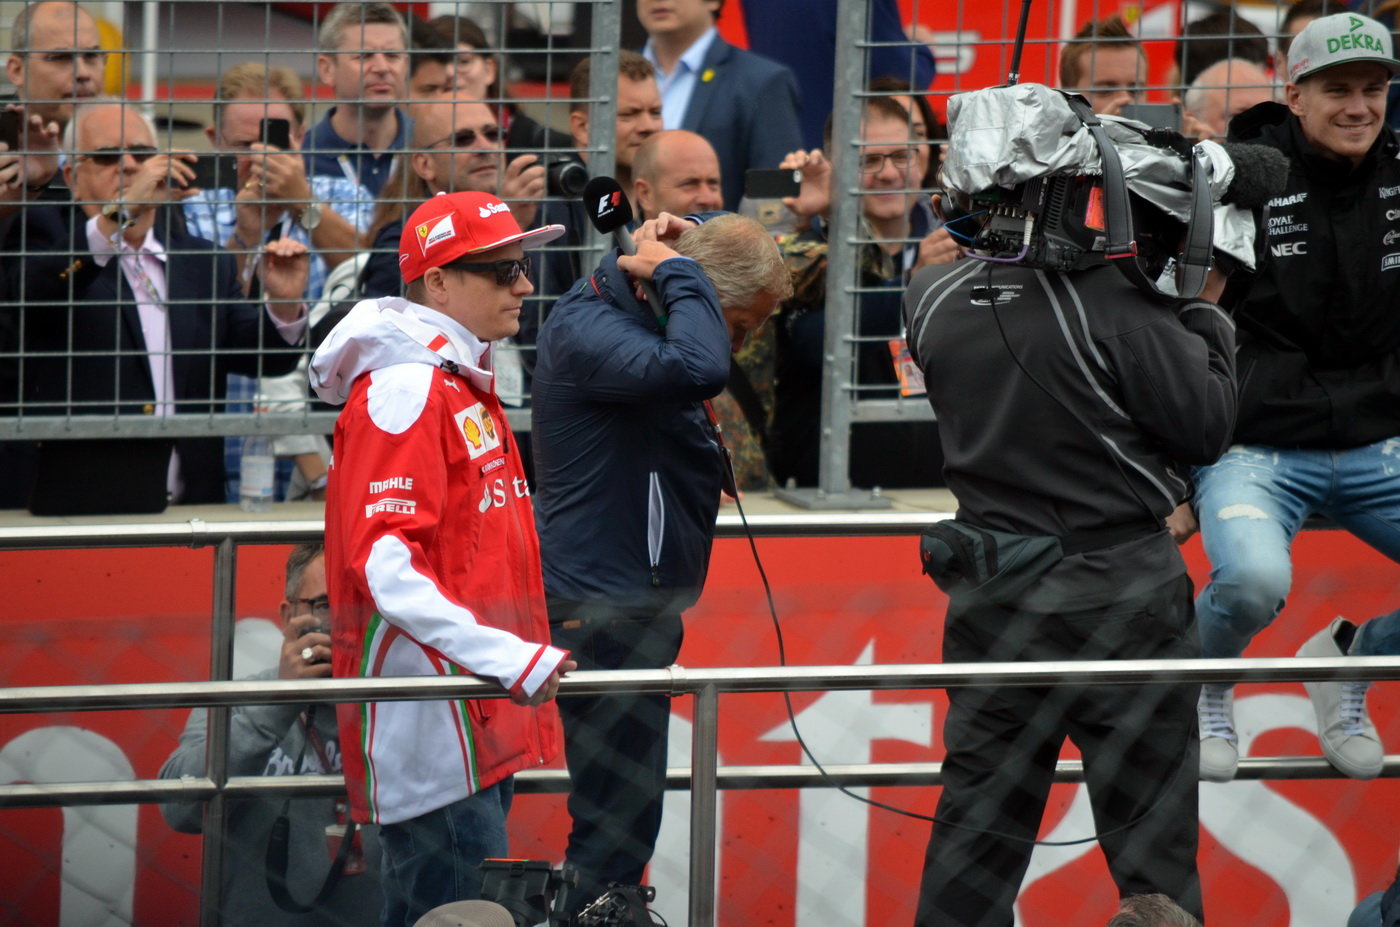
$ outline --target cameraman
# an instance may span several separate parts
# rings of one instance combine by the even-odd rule
[[[1226,278],[1214,269],[1200,299],[1168,300],[1146,295],[1106,260],[1089,245],[1072,271],[979,258],[976,218],[952,219],[953,230],[973,239],[968,258],[920,270],[904,298],[910,347],[926,378],[929,400],[939,420],[947,483],[960,503],[956,520],[925,532],[925,568],[949,594],[943,645],[944,663],[1191,658],[1199,653],[1186,566],[1163,522],[1187,493],[1178,464],[1212,462],[1227,446],[1235,409],[1233,324],[1214,303]],[[1081,752],[1102,850],[1121,894],[1163,892],[1200,918],[1202,907],[1197,867],[1195,684],[952,688],[944,732],[943,789],[926,857],[916,925],[1009,925],[1064,740],[1070,737]],[[956,197],[989,189],[970,182],[967,168],[987,151],[1020,152],[1059,135],[1051,126],[1077,122],[1064,97],[1043,87],[1023,85],[952,98],[953,140],[945,175]],[[1134,195],[1137,248],[1161,269],[1181,238],[1182,226]],[[964,146],[976,133],[985,124],[1027,126],[998,148]],[[1190,193],[1186,158],[1142,144],[1138,154],[1167,171],[1176,163]],[[958,546],[976,547],[1003,572],[976,578]],[[1045,149],[1003,156],[1014,166],[1056,156]],[[1067,161],[1059,159],[1095,176],[1099,163]],[[1003,118],[1010,107],[1033,116],[1025,122]]]
[[[268,888],[265,861],[269,838],[282,803],[275,799],[241,799],[229,803],[220,908],[224,924],[264,927],[322,925],[376,925],[381,902],[377,832],[372,827],[366,840],[358,829],[350,839],[362,840],[369,853],[349,864],[330,895],[299,915],[278,906]],[[228,771],[231,776],[333,774],[342,772],[335,713],[331,706],[284,705],[234,706],[230,720]],[[286,564],[285,597],[280,607],[283,635],[279,664],[249,677],[254,680],[327,678],[331,676],[328,596],[322,545],[305,543],[293,549]],[[286,805],[289,816],[287,885],[294,899],[305,903],[316,894],[330,868],[326,828],[347,823],[344,797],[298,799]],[[207,711],[192,710],[179,744],[160,770],[162,780],[206,775]],[[203,833],[204,802],[166,803],[159,807],[168,825],[179,832]]]

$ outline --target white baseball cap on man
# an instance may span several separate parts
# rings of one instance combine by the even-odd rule
[[[1400,60],[1394,58],[1392,34],[1383,24],[1374,19],[1354,13],[1339,13],[1318,18],[1310,23],[1293,39],[1288,51],[1288,81],[1294,83],[1321,70],[1343,64],[1359,62],[1380,64],[1388,69],[1392,76],[1400,73]]]

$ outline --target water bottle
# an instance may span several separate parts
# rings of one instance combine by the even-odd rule
[[[249,435],[243,441],[240,466],[240,508],[246,512],[265,512],[270,509],[275,489],[275,461],[270,437],[262,435]]]

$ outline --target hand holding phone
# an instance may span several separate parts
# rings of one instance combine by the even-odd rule
[[[283,152],[291,150],[290,120],[281,118],[263,118],[261,122],[260,139],[263,144],[274,146]]]

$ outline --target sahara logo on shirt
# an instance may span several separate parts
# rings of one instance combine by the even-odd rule
[[[500,436],[493,418],[481,403],[477,403],[454,415],[454,418],[466,443],[470,458],[475,459],[501,446]]]

